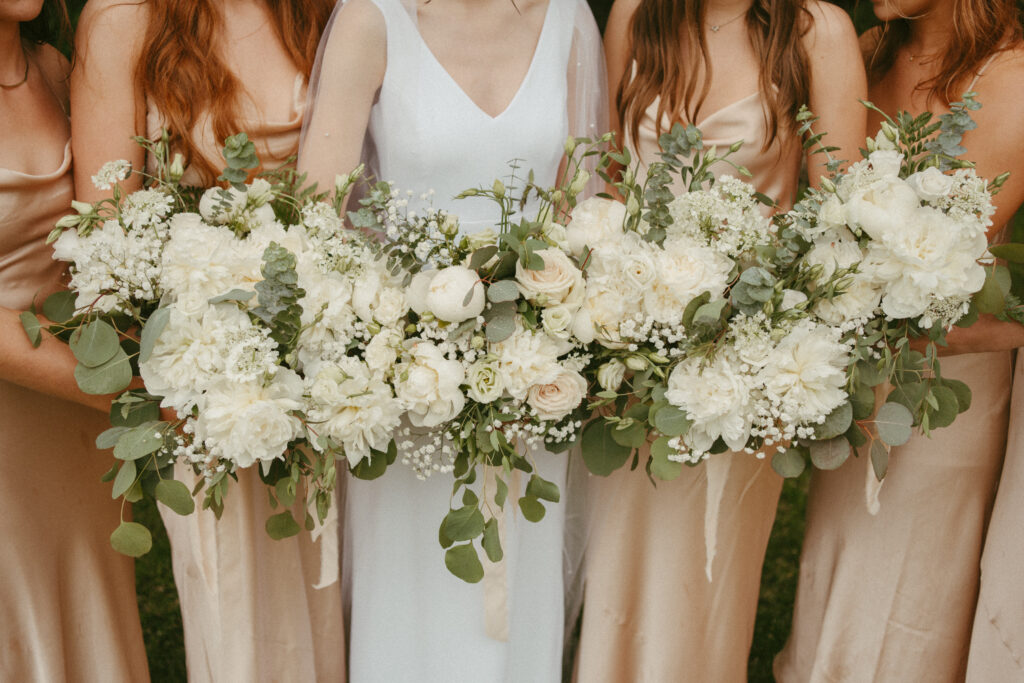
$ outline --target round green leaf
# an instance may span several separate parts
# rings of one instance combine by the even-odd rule
[[[195,509],[195,503],[187,486],[181,481],[170,479],[161,479],[155,488],[155,498],[178,514],[183,516],[191,514]]]
[[[79,387],[84,393],[98,395],[111,394],[123,391],[130,383],[133,375],[130,361],[126,353],[118,346],[117,351],[111,359],[97,367],[88,367],[80,363],[75,367],[74,376]]]
[[[972,399],[972,393],[970,387],[965,383],[961,381],[953,379],[943,379],[943,385],[953,391],[956,397],[958,405],[958,410],[961,414],[970,408]]]
[[[445,536],[453,541],[468,541],[480,536],[484,530],[484,519],[482,514],[476,506],[465,506],[448,512],[442,524],[442,529]]]
[[[974,295],[974,300],[980,313],[996,314],[1001,313],[1005,305],[1005,296],[996,274],[998,270],[989,267],[986,271],[986,279],[981,290]]]
[[[118,552],[131,557],[137,558],[148,553],[152,546],[152,537],[147,527],[135,522],[121,522],[117,529],[111,534],[110,539],[111,546]]]
[[[665,436],[673,437],[685,435],[692,425],[692,421],[687,417],[686,413],[677,407],[670,404],[657,411],[654,417],[654,427]]]
[[[97,449],[103,450],[113,448],[123,434],[129,431],[128,427],[114,426],[101,433],[96,439],[95,444]]]
[[[83,327],[78,328],[70,337],[69,346],[76,359],[83,365],[94,368],[102,365],[111,359],[120,349],[119,338],[113,327],[104,321],[100,320],[94,320]]]
[[[559,487],[554,483],[546,480],[535,474],[532,474],[529,480],[526,489],[526,495],[556,503],[560,502],[560,494]]]
[[[884,367],[880,367],[876,361],[861,360],[857,364],[857,371],[858,379],[869,386],[873,387],[883,383],[887,378],[887,374]]]
[[[853,408],[848,400],[832,411],[826,418],[825,422],[815,426],[815,435],[819,441],[826,441],[844,434],[849,428],[853,420]]]
[[[863,420],[870,417],[874,411],[875,403],[875,392],[873,388],[866,383],[858,383],[849,396],[852,409],[852,416],[854,420]]]
[[[881,407],[875,417],[875,422],[879,437],[887,444],[891,446],[898,446],[907,442],[911,436],[913,417],[909,410],[904,405],[894,402],[888,402]]]
[[[472,544],[463,544],[450,547],[445,554],[445,564],[449,571],[457,577],[468,583],[477,583],[484,577],[484,570],[476,551]]]
[[[490,285],[487,289],[487,299],[494,303],[498,303],[508,301],[514,301],[519,298],[520,292],[515,280],[499,280]]]
[[[523,496],[518,502],[524,518],[531,522],[538,522],[542,520],[546,512],[544,505],[535,497],[531,496]]]
[[[129,461],[138,459],[157,451],[164,443],[163,427],[166,423],[158,422],[151,422],[126,430],[119,438],[114,446],[114,456],[119,459]]]
[[[816,467],[823,470],[834,470],[841,466],[849,457],[851,450],[849,442],[842,436],[823,441],[812,441],[809,446],[811,462]]]
[[[785,478],[795,478],[800,476],[806,468],[806,462],[800,449],[796,448],[791,448],[781,452],[776,452],[772,458],[772,467],[779,475]]]
[[[18,315],[23,328],[33,348],[37,348],[41,342],[42,337],[41,328],[41,324],[38,317],[33,313],[29,311],[24,311]]]
[[[141,331],[140,341],[139,362],[143,363],[148,360],[152,352],[154,346],[161,333],[168,323],[170,315],[170,308],[166,307],[161,307],[152,313],[143,327]]]
[[[647,431],[644,424],[635,421],[624,428],[619,428],[618,424],[611,432],[612,437],[619,445],[631,448],[637,448],[641,446],[646,442],[647,436]]]
[[[296,535],[302,530],[289,511],[285,511],[268,517],[265,527],[268,534],[273,539],[278,540]]]
[[[1016,243],[1006,243],[1008,244],[996,245],[989,247],[990,253],[994,256],[1013,263],[1024,263],[1024,244]]]
[[[488,558],[492,562],[499,562],[503,557],[503,552],[500,541],[500,537],[498,525],[496,519],[492,518],[485,525],[482,541],[482,546]]]
[[[681,474],[683,466],[681,462],[670,460],[668,456],[676,453],[675,449],[669,447],[669,442],[672,437],[662,436],[657,439],[652,443],[651,452],[650,472],[652,476],[660,480],[669,481],[673,480]]]
[[[956,393],[950,387],[938,385],[932,387],[931,391],[938,405],[938,408],[929,412],[929,420],[930,428],[942,428],[951,425],[955,420],[960,411]]]
[[[505,340],[512,336],[515,332],[516,326],[516,314],[512,314],[493,317],[485,323],[485,334],[488,341],[492,343],[497,343]]]
[[[49,320],[55,323],[65,323],[75,317],[76,303],[76,296],[72,291],[62,290],[51,295],[43,302],[43,314]]]
[[[584,428],[581,439],[581,451],[584,462],[589,470],[595,475],[607,476],[625,464],[632,452],[631,448],[618,444],[611,435],[615,425],[600,418],[592,421]]]

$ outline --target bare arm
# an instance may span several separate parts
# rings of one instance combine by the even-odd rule
[[[299,171],[308,173],[309,181],[316,182],[320,190],[328,190],[333,187],[336,175],[349,173],[358,165],[373,103],[383,81],[387,62],[385,22],[378,9],[368,0],[352,0],[337,16],[324,48],[318,83],[314,84],[314,100],[310,109],[298,160]]]
[[[810,66],[810,108],[819,119],[814,128],[816,133],[827,132],[823,143],[841,148],[831,154],[836,158],[853,161],[859,158],[858,150],[864,143],[867,125],[867,111],[858,101],[867,98],[867,81],[857,36],[848,15],[837,6],[815,0],[807,5],[813,20],[803,39]],[[809,183],[817,187],[822,176],[827,175],[825,155],[809,153],[807,157]]]
[[[144,97],[135,86],[135,71],[141,54],[146,22],[146,5],[139,3],[125,3],[120,0],[90,0],[82,12],[76,35],[76,57],[71,79],[72,143],[76,197],[80,200],[93,202],[110,195],[108,191],[97,190],[92,184],[91,177],[107,161],[126,158],[137,171],[145,166],[144,152],[131,138],[136,135],[144,135],[146,111]],[[141,187],[141,179],[134,175],[124,185],[131,191]]]

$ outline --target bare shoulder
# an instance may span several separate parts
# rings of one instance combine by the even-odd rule
[[[384,17],[377,5],[371,0],[349,0],[337,14],[336,21],[348,32],[369,33],[368,37],[383,37],[386,33],[386,25]]]
[[[813,52],[834,49],[837,44],[845,46],[857,45],[857,35],[851,20],[845,10],[834,4],[820,0],[808,0],[805,5],[806,13],[806,23],[803,38],[805,45],[809,51]]]
[[[1024,91],[1019,87],[1024,80],[1024,43],[1018,43],[1017,45],[997,54],[985,70],[979,85],[984,84],[986,90],[997,92],[1004,92],[1018,101],[1024,100]]]
[[[145,30],[149,15],[149,10],[145,2],[138,0],[88,0],[83,9],[79,19],[76,37],[76,41],[89,40],[91,31],[131,31],[131,34],[115,34],[119,36],[141,34]]]
[[[625,32],[632,18],[640,4],[641,0],[614,0],[608,19],[607,31],[615,30]]]

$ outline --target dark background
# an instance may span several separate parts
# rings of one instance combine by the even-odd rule
[[[806,472],[801,478],[785,482],[765,562],[754,637],[748,668],[750,683],[771,683],[771,659],[783,646],[788,635],[796,584],[800,546],[803,534],[808,478]],[[168,541],[152,501],[134,505],[134,517],[155,531],[153,551],[136,562],[136,587],[153,683],[178,683],[186,680],[180,610],[171,572]],[[874,23],[870,2],[865,0],[832,0],[850,13],[860,33]],[[602,31],[613,0],[588,0]],[[1015,239],[1020,242],[1024,236],[1024,220],[1019,214],[1016,221]],[[86,0],[70,0],[69,5],[75,18]]]

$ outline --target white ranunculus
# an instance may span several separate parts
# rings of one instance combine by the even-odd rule
[[[714,361],[702,368],[703,359],[695,357],[686,359],[677,365],[669,375],[665,397],[670,403],[687,413],[693,424],[684,439],[689,446],[698,452],[706,452],[720,436],[733,451],[742,450],[750,436],[752,417],[750,403],[750,384],[748,378],[737,370],[731,361],[720,354]]]
[[[408,348],[405,359],[396,366],[396,395],[409,411],[409,418],[414,426],[435,427],[457,416],[466,403],[461,388],[465,378],[465,371],[460,363],[446,359],[441,351],[431,343],[417,340]]]
[[[406,290],[406,296],[410,309],[418,315],[421,315],[429,310],[427,302],[427,296],[431,282],[438,271],[434,270],[423,270],[414,275],[409,284]]]
[[[542,328],[548,334],[553,337],[561,339],[567,339],[573,334],[571,330],[576,314],[572,307],[561,305],[545,309],[541,313]]]
[[[907,184],[917,193],[921,200],[928,202],[933,202],[947,196],[953,188],[954,178],[945,174],[935,167],[930,167],[924,170],[913,174],[906,179]]]
[[[599,197],[592,197],[581,202],[573,209],[571,220],[567,227],[567,241],[571,252],[575,257],[581,254],[585,246],[594,247],[603,243],[617,241],[623,235],[623,226],[626,216],[626,208],[621,202]]]
[[[469,268],[457,265],[441,269],[430,281],[426,301],[429,310],[439,319],[452,323],[459,323],[482,314],[485,304],[485,294],[484,287],[477,273]]]
[[[878,149],[868,155],[868,160],[872,167],[881,177],[894,179],[898,177],[903,161],[903,154],[896,150],[882,149]]]
[[[466,378],[467,394],[472,400],[480,404],[489,404],[500,398],[504,392],[504,384],[502,376],[496,362],[492,360],[478,360],[469,367]]]
[[[367,366],[376,374],[386,373],[397,362],[397,350],[402,340],[402,334],[393,328],[384,328],[370,340],[366,347],[364,355]]]
[[[551,383],[535,385],[529,388],[527,398],[528,405],[535,410],[539,419],[550,421],[557,421],[564,418],[582,403],[587,393],[587,382],[578,372],[563,370]]]
[[[583,287],[583,274],[563,251],[555,248],[549,248],[534,252],[544,260],[544,267],[538,271],[525,268],[521,262],[517,261],[515,278],[521,293],[526,299],[544,306],[558,305],[566,301],[572,291]]]
[[[259,462],[267,462],[281,458],[289,442],[303,435],[302,421],[293,414],[302,409],[303,382],[297,374],[282,368],[269,383],[251,382],[242,384],[221,382],[213,385],[207,394],[204,406],[196,422],[195,431],[196,439],[210,449],[211,454],[226,459],[241,468],[249,467]]]
[[[778,400],[782,412],[788,415],[794,423],[813,423],[828,415],[846,400],[846,368],[850,360],[848,348],[839,342],[839,333],[837,329],[806,322],[798,325],[777,345],[760,375],[768,396]]]
[[[490,345],[490,353],[496,357],[505,387],[514,398],[521,400],[525,398],[529,387],[538,384],[546,384],[554,381],[562,369],[557,360],[559,356],[570,348],[542,331],[535,332],[525,328],[519,328],[512,336],[501,342]]]
[[[904,181],[898,178],[891,178],[878,181],[867,187],[854,192],[846,204],[847,225],[858,226],[874,240],[884,240],[889,236],[900,232],[905,224],[920,207],[920,200],[912,188]]]
[[[360,461],[371,456],[371,449],[379,451],[386,450],[401,420],[404,411],[401,404],[393,395],[389,385],[380,381],[365,364],[354,358],[346,357],[335,363],[324,363],[310,372],[311,378],[307,383],[311,404],[308,414],[310,421],[317,423],[317,431],[343,446],[348,463],[353,467]]]
[[[619,359],[613,359],[599,366],[597,374],[597,380],[602,389],[609,391],[617,391],[621,385],[625,375],[626,367]]]

